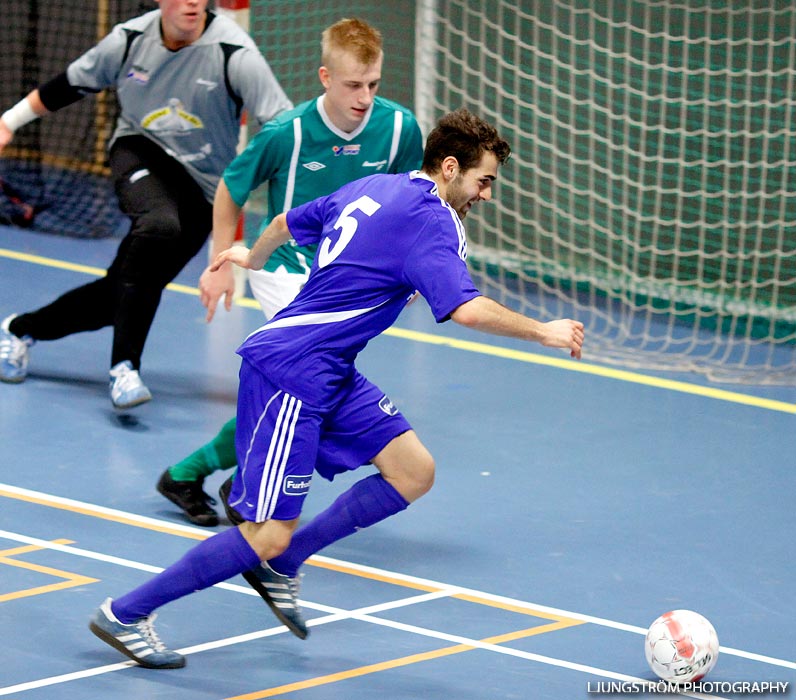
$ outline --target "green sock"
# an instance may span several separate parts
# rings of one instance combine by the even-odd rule
[[[224,425],[216,436],[209,442],[176,464],[169,468],[169,475],[176,481],[196,481],[205,477],[218,470],[227,469],[237,465],[237,459],[235,449],[235,438],[236,418],[233,418]]]

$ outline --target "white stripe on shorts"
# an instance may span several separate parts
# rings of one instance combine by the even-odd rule
[[[257,506],[257,522],[262,522],[271,518],[276,507],[284,476],[286,466],[292,445],[296,423],[303,403],[295,397],[284,393],[278,417],[271,438],[267,455],[263,467],[263,472]]]

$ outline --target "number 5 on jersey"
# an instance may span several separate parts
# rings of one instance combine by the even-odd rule
[[[369,196],[365,195],[346,205],[334,225],[335,229],[340,231],[340,236],[334,245],[328,236],[323,240],[318,250],[317,259],[319,268],[325,267],[336,259],[350,242],[357,230],[360,223],[352,214],[356,211],[360,211],[370,217],[382,206]]]

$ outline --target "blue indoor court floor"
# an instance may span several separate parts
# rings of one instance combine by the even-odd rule
[[[260,310],[245,300],[207,325],[194,287],[205,260],[204,251],[165,293],[146,349],[142,374],[155,400],[130,412],[113,411],[108,396],[109,331],[78,335],[32,348],[29,378],[21,385],[0,384],[0,695],[21,700],[104,698],[342,700],[565,700],[600,696],[601,682],[654,680],[644,658],[643,635],[653,618],[676,607],[696,610],[713,622],[723,648],[708,680],[726,684],[688,697],[733,697],[731,682],[788,682],[788,698],[796,692],[796,567],[790,552],[795,534],[796,387],[714,385],[691,374],[625,372],[590,361],[587,338],[581,363],[559,352],[435,323],[423,301],[409,307],[394,328],[372,342],[360,357],[359,368],[391,397],[437,459],[435,489],[404,512],[330,547],[305,565],[300,598],[312,628],[306,642],[292,636],[240,577],[162,607],[156,626],[165,643],[189,656],[186,669],[153,671],[138,667],[89,633],[88,619],[98,604],[143,582],[215,530],[193,526],[154,489],[162,470],[206,442],[235,411],[237,344],[263,321]],[[103,271],[119,240],[77,240],[0,227],[0,317],[34,308]],[[303,514],[310,518],[363,472],[330,483],[315,480]],[[217,472],[205,486],[212,495],[227,475]]]

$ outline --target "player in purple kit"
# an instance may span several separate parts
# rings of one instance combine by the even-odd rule
[[[492,126],[463,109],[444,116],[428,137],[421,171],[402,175],[376,175],[353,182],[334,193],[276,216],[251,249],[232,248],[219,255],[211,268],[231,263],[258,270],[277,246],[292,238],[300,245],[319,244],[308,282],[296,299],[246,339],[237,352],[242,356],[236,441],[239,469],[229,500],[245,522],[199,544],[163,573],[119,599],[105,601],[92,619],[91,628],[100,638],[146,667],[171,668],[185,665],[184,657],[165,648],[152,628],[152,612],[161,605],[239,574],[257,571],[277,617],[302,639],[308,633],[297,602],[297,569],[307,557],[336,541],[399,512],[430,490],[434,479],[434,460],[403,416],[376,386],[358,372],[353,361],[369,340],[390,326],[416,291],[425,296],[438,323],[450,319],[469,328],[566,349],[579,360],[584,337],[582,323],[567,319],[542,323],[512,311],[479,293],[466,270],[466,242],[462,221],[474,203],[489,199],[498,168],[509,157],[509,147]],[[315,472],[327,478],[371,462],[377,471],[357,482],[322,513],[296,531],[301,508]]]

